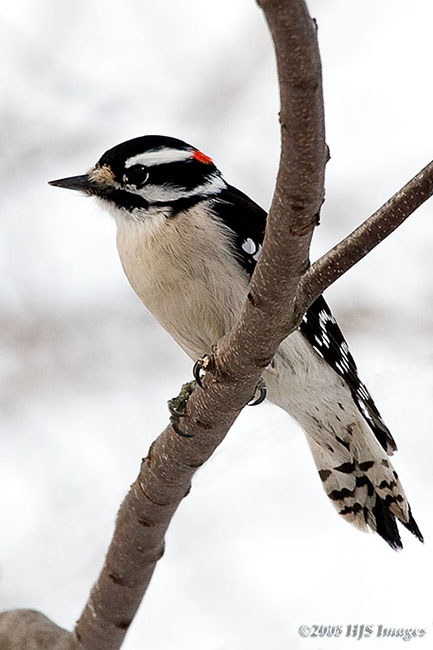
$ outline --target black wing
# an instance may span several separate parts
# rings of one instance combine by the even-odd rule
[[[348,385],[355,403],[381,445],[390,454],[397,449],[395,441],[382,419],[369,392],[359,377],[356,364],[351,354],[347,343],[323,296],[320,296],[309,308],[303,318],[300,326],[300,330],[310,343],[316,352],[323,358]]]
[[[322,357],[347,384],[357,407],[383,448],[389,453],[396,451],[396,443],[381,417],[368,390],[359,378],[357,368],[346,341],[324,298],[320,296],[308,309],[301,322],[300,331],[309,342],[317,354]],[[242,267],[252,275],[262,247],[266,223],[267,213],[246,195],[232,186],[227,186],[215,200],[213,210],[217,216],[234,234],[235,252]]]
[[[266,224],[267,213],[244,193],[229,185],[218,195],[214,202],[213,211],[224,224],[229,227],[234,234],[234,243],[235,253],[241,265],[251,277],[262,248]]]

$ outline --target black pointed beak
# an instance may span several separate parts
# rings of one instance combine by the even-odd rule
[[[51,181],[48,184],[52,186],[55,186],[78,191],[87,192],[91,191],[91,183],[88,175],[86,174],[84,175],[72,177]]]

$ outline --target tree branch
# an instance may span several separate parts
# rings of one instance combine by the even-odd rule
[[[336,262],[349,268],[348,259],[360,258],[371,237],[379,240],[384,228],[380,214],[372,231],[355,235],[355,243],[346,243],[346,252],[339,259],[338,246],[309,270],[309,245],[323,199],[324,172],[327,155],[325,142],[320,60],[315,27],[303,0],[258,0],[270,28],[276,50],[281,99],[281,126],[282,148],[279,174],[268,221],[263,250],[252,279],[248,299],[234,328],[217,345],[212,357],[213,362],[204,379],[204,390],[195,389],[187,403],[185,414],[179,421],[180,432],[190,437],[179,437],[170,425],[154,442],[142,464],[139,474],[120,508],[113,537],[104,566],[73,633],[69,634],[56,626],[48,624],[59,645],[45,645],[33,637],[31,627],[16,640],[11,635],[8,650],[113,650],[118,650],[146,590],[158,560],[163,554],[165,532],[177,507],[189,490],[193,474],[210,456],[223,439],[242,408],[252,396],[261,371],[268,365],[281,341],[297,327],[306,303],[335,279],[332,268]],[[15,623],[24,624],[29,611],[2,614],[1,625],[8,616],[15,615]],[[407,210],[414,209],[419,203],[414,199],[406,199]],[[422,184],[413,194],[428,191]]]
[[[399,226],[421,205],[433,195],[433,160],[357,228],[311,266],[300,281],[298,292],[298,302],[305,310],[327,288],[394,231]]]
[[[113,537],[104,566],[72,635],[73,648],[91,650],[118,650],[152,576],[156,563],[163,553],[165,532],[178,505],[189,490],[193,474],[210,456],[223,439],[244,405],[250,400],[263,368],[267,366],[279,344],[298,325],[291,309],[299,279],[307,267],[309,245],[324,193],[323,187],[326,152],[324,133],[320,59],[315,27],[302,0],[288,0],[281,2],[262,0],[262,4],[275,44],[280,81],[282,149],[280,169],[262,254],[253,277],[248,300],[234,329],[219,342],[214,354],[214,366],[204,379],[204,390],[195,390],[187,403],[186,412],[180,423],[181,430],[190,438],[180,438],[170,425],[153,444],[137,478],[120,508]]]
[[[280,343],[297,325],[295,316],[287,306],[293,304],[299,278],[307,266],[309,246],[317,215],[323,200],[324,169],[327,155],[324,140],[323,107],[320,60],[315,27],[302,0],[279,2],[261,0],[261,4],[271,29],[276,49],[280,80],[282,147],[281,166],[262,254],[253,277],[248,300],[236,325],[230,333],[219,342],[213,356],[214,364],[204,379],[204,390],[195,390],[187,403],[186,412],[179,425],[188,438],[180,438],[170,426],[156,440],[142,466],[140,473],[120,509],[115,532],[104,567],[74,632],[83,648],[95,650],[118,650],[152,575],[156,562],[162,556],[165,531],[182,498],[189,492],[192,475],[210,456],[223,439],[241,410],[251,397],[263,368],[267,366]]]

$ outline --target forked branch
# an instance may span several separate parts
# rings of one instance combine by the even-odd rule
[[[253,276],[248,299],[237,323],[231,332],[219,342],[215,352],[213,370],[204,377],[204,390],[195,390],[186,404],[186,413],[181,422],[182,431],[192,437],[182,438],[169,426],[153,444],[137,478],[120,509],[112,542],[102,571],[73,633],[67,633],[50,622],[42,615],[25,610],[0,614],[0,650],[118,650],[149,583],[156,563],[163,553],[165,532],[180,502],[188,492],[193,474],[211,455],[253,393],[260,374],[272,358],[280,342],[297,327],[304,311],[321,292],[393,230],[433,192],[433,163],[349,237],[309,268],[309,246],[324,194],[324,172],[327,154],[325,143],[320,59],[315,26],[303,0],[257,0],[264,12],[275,44],[280,85],[282,153],[277,183],[268,222],[263,251]]]
[[[414,211],[433,195],[433,160],[425,167],[355,230],[334,247],[311,266],[300,281],[298,292],[299,303],[307,307],[328,287],[359,261],[403,223]]]

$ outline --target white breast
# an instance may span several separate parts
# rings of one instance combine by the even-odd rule
[[[141,220],[115,215],[118,229],[117,244],[122,264],[131,286],[151,313],[194,361],[207,352],[232,326],[241,309],[248,290],[249,277],[233,257],[230,248],[230,231],[212,218],[205,218],[202,206],[169,219],[161,209]],[[298,330],[283,341],[275,356],[273,364],[263,373],[268,389],[268,398],[290,413],[307,429],[312,429],[309,404],[317,403],[323,413],[334,412],[336,397],[350,415],[355,408],[348,389],[343,380],[317,354]]]
[[[230,231],[211,218],[205,219],[202,205],[170,219],[162,212],[141,220],[117,219],[117,244],[124,271],[132,287],[148,309],[178,343],[194,360],[210,349],[231,327],[241,308],[246,296],[249,278],[232,256],[229,246]]]

